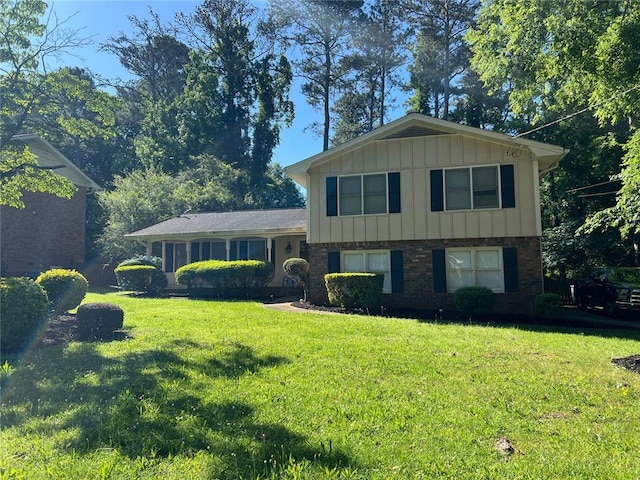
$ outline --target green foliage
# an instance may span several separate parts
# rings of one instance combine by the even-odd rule
[[[78,326],[78,334],[82,340],[112,339],[114,335],[114,331],[122,329],[124,320],[124,311],[120,306],[108,303],[86,303],[78,307],[76,318]]]
[[[161,269],[162,261],[159,257],[144,257],[136,257],[122,262],[115,268],[114,272],[118,280],[118,284],[122,289],[148,293],[156,296],[163,288],[167,287],[168,283],[166,275]]]
[[[0,278],[0,348],[1,352],[14,351],[20,351],[38,332],[47,321],[47,315],[48,299],[45,291],[40,285],[27,278],[18,277],[14,278]]]
[[[80,273],[74,270],[60,269],[51,269],[39,275],[36,280],[36,283],[43,287],[47,294],[49,300],[50,308],[57,313],[62,313],[75,308],[82,302],[88,290],[88,283],[85,277]]]
[[[77,189],[72,182],[51,170],[40,168],[36,155],[31,153],[26,145],[14,142],[0,150],[0,205],[23,209],[25,205],[22,200],[23,192],[41,192],[50,193],[63,198],[71,198]]]
[[[308,297],[309,268],[309,262],[302,258],[289,258],[283,262],[283,270],[288,275],[297,278],[302,284],[304,292],[304,301],[306,301]]]
[[[558,317],[562,312],[562,299],[558,294],[552,293],[544,293],[536,296],[534,302],[534,309],[535,315],[548,319],[558,318]]]
[[[455,291],[453,297],[453,302],[456,309],[465,317],[470,318],[486,315],[492,312],[495,304],[495,294],[491,289],[484,287],[477,287],[462,287]]]
[[[325,275],[325,283],[328,295],[329,301],[332,305],[338,305],[347,308],[378,309],[381,304],[384,276],[372,273],[333,273]]]
[[[175,273],[175,279],[178,284],[185,285],[190,288],[208,288],[213,289],[213,295],[219,298],[238,298],[257,297],[262,295],[264,287],[270,282],[274,274],[274,266],[269,262],[254,260],[222,261],[215,260],[208,260],[189,264],[179,268]]]

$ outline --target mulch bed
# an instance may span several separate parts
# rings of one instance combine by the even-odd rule
[[[612,363],[623,368],[640,373],[640,354],[634,355],[626,357],[620,358],[616,358],[612,359]]]

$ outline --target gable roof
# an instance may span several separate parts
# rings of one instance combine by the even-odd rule
[[[285,234],[289,233],[304,234],[306,230],[306,208],[296,208],[294,209],[280,209],[201,213],[187,213],[126,235],[130,239],[146,240],[159,238],[188,236],[193,238],[205,235],[209,236],[218,234],[239,236],[253,234]]]
[[[51,170],[73,182],[77,186],[84,187],[90,191],[102,189],[99,185],[90,178],[78,167],[70,160],[46,140],[34,134],[20,134],[12,137],[12,140],[18,141],[27,145],[31,153],[35,154],[38,158],[38,163],[44,167],[62,167]]]
[[[545,173],[557,167],[558,163],[569,152],[562,147],[499,133],[459,124],[416,113],[411,113],[349,141],[284,168],[285,173],[302,186],[306,188],[307,178],[307,172],[312,168],[327,162],[340,155],[347,153],[368,143],[401,138],[411,138],[427,136],[456,134],[485,140],[504,145],[516,149],[523,149],[529,151],[538,160],[540,173]]]

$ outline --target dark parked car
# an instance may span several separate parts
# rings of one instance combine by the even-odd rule
[[[602,307],[606,316],[612,316],[619,310],[626,310],[637,311],[640,319],[640,267],[595,267],[591,272],[588,278],[575,282],[575,300],[580,309],[586,309],[590,307]]]

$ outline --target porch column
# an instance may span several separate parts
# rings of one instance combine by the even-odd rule
[[[231,241],[230,239],[226,239],[225,241],[226,251],[226,260],[229,261],[230,259]]]
[[[272,238],[274,237],[268,237],[266,238],[267,250],[267,261],[272,262]]]
[[[162,240],[162,246],[161,250],[162,260],[162,270],[166,272],[166,241],[164,240]]]

